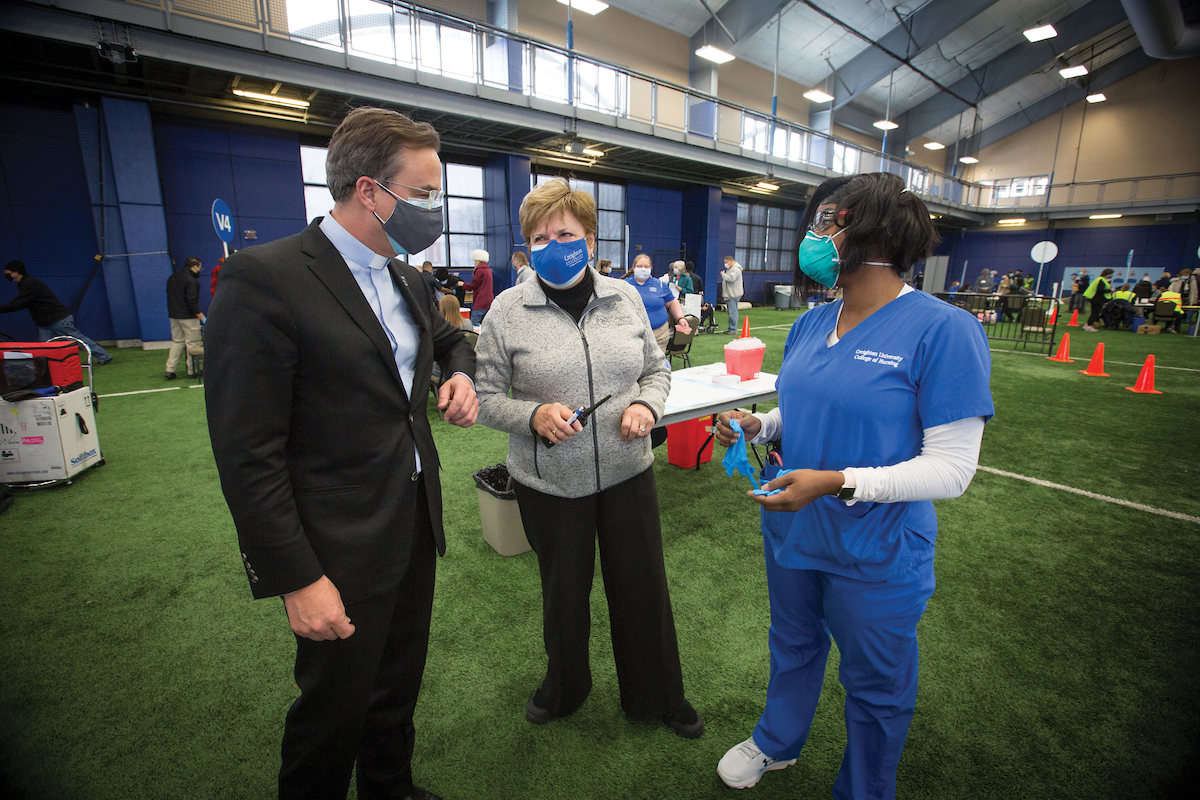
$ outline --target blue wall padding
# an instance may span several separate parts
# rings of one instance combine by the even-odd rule
[[[143,342],[170,339],[170,329],[166,311],[165,282],[173,270],[167,252],[167,231],[149,108],[146,103],[110,98],[101,98],[102,119],[108,143],[122,228],[126,246],[140,335]]]
[[[79,146],[91,204],[93,225],[99,245],[97,249],[104,256],[101,267],[109,314],[114,337],[120,339],[139,339],[140,331],[132,282],[123,232],[116,200],[115,184],[107,139],[100,123],[99,108],[92,106],[75,105],[73,109],[79,140]]]
[[[1031,259],[1030,252],[1035,243],[1045,240],[1053,241],[1059,248],[1057,259],[1046,264],[1039,289],[1047,294],[1056,282],[1063,284],[1066,275],[1068,292],[1070,275],[1086,267],[1093,278],[1106,268],[1113,268],[1123,279],[1129,250],[1134,249],[1133,266],[1135,280],[1146,272],[1156,281],[1164,270],[1174,274],[1186,267],[1197,267],[1196,242],[1200,237],[1200,223],[1182,224],[1002,231],[965,231],[948,235],[938,247],[937,254],[950,256],[945,287],[925,287],[931,291],[943,290],[953,281],[962,279],[964,262],[966,266],[966,284],[973,284],[983,270],[996,270],[1002,275],[1011,270],[1020,270],[1026,275],[1037,274],[1038,264]]]
[[[631,183],[627,186],[626,199],[626,220],[629,227],[631,249],[627,266],[631,266],[634,257],[643,253],[652,256],[655,277],[665,274],[670,261],[678,257],[682,242],[682,190]],[[670,257],[661,254],[655,255],[659,251],[666,251]]]
[[[484,166],[485,220],[487,235],[487,244],[494,276],[494,285],[497,292],[512,285],[515,280],[515,272],[511,266],[511,252],[525,244],[520,230],[519,215],[520,205],[529,191],[531,168],[530,158],[503,154],[489,157]]]
[[[231,250],[268,242],[300,232],[306,225],[298,136],[291,133],[221,122],[156,116],[154,122],[171,254],[178,269],[188,255],[201,258],[201,307],[206,310],[210,301],[211,271],[225,251],[212,223],[211,210],[214,199],[221,199],[231,208],[234,238],[230,245]],[[246,230],[255,230],[256,239],[246,240]]]
[[[80,329],[97,339],[113,338],[102,275],[87,283],[98,263],[93,259],[98,250],[89,195],[74,117],[69,110],[0,104],[0,215],[0,264],[17,257],[24,261],[31,274],[46,283],[73,312]],[[0,330],[19,339],[36,339],[36,328],[27,312],[22,311],[0,317]],[[0,303],[15,297],[17,286],[0,281]]]
[[[721,268],[722,258],[720,243],[721,200],[722,194],[718,187],[701,187],[684,192],[682,210],[682,237],[690,252],[695,252],[694,266],[704,283],[704,299],[710,303],[715,299],[718,281],[717,276]]]

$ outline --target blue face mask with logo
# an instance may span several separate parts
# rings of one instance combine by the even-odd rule
[[[833,239],[843,231],[839,231],[831,236],[821,236],[812,231],[807,232],[798,249],[798,263],[802,272],[819,283],[830,288],[834,287],[838,278],[840,269],[840,258]]]
[[[553,241],[543,245],[535,245],[530,248],[531,264],[540,279],[552,288],[561,289],[567,288],[575,282],[587,267],[589,256],[586,238],[568,242]]]

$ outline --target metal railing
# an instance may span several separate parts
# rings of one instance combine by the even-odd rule
[[[763,173],[770,174],[773,167],[791,167],[818,175],[886,171],[902,177],[910,190],[943,205],[978,211],[1039,206],[1094,204],[1116,199],[1113,185],[1129,184],[1126,202],[1200,198],[1200,173],[1053,185],[1046,174],[991,182],[970,182],[706,93],[584,55],[550,43],[398,0],[125,0],[142,6],[155,5],[163,9],[168,30],[172,15],[193,17],[261,33],[264,51],[272,39],[282,39],[344,54],[348,66],[353,56],[413,70],[418,85],[426,74],[450,79],[437,85],[479,96],[481,86],[492,90],[487,98],[502,101],[505,93],[591,112],[605,124],[709,147],[724,146],[763,163]]]
[[[1026,349],[1031,346],[1048,355],[1052,352],[1055,343],[1058,314],[1051,311],[1057,306],[1053,297],[1012,294],[988,294],[965,292],[936,292],[935,296],[947,302],[965,309],[977,317],[982,324],[989,341],[1011,341]]]

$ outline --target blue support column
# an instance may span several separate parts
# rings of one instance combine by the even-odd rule
[[[721,247],[721,231],[722,193],[718,187],[702,187],[683,193],[683,239],[689,250],[696,251],[695,269],[704,283],[704,300],[713,303],[716,295],[724,253]]]
[[[118,213],[128,259],[129,277],[132,285],[139,335],[143,342],[170,339],[165,295],[165,283],[173,269],[168,254],[166,223],[149,108],[146,103],[103,97],[101,103],[103,129],[109,146]]]
[[[513,285],[516,277],[510,262],[513,250],[524,247],[525,243],[520,231],[519,216],[520,205],[530,188],[531,162],[527,157],[500,154],[488,157],[484,169],[485,201],[484,205],[488,247],[493,271],[494,286],[497,293]]]

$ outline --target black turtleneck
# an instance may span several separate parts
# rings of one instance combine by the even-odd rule
[[[590,270],[585,270],[583,278],[579,283],[566,289],[557,289],[549,286],[539,277],[539,283],[546,296],[553,302],[571,315],[575,322],[578,323],[586,306],[593,294],[593,278]]]

